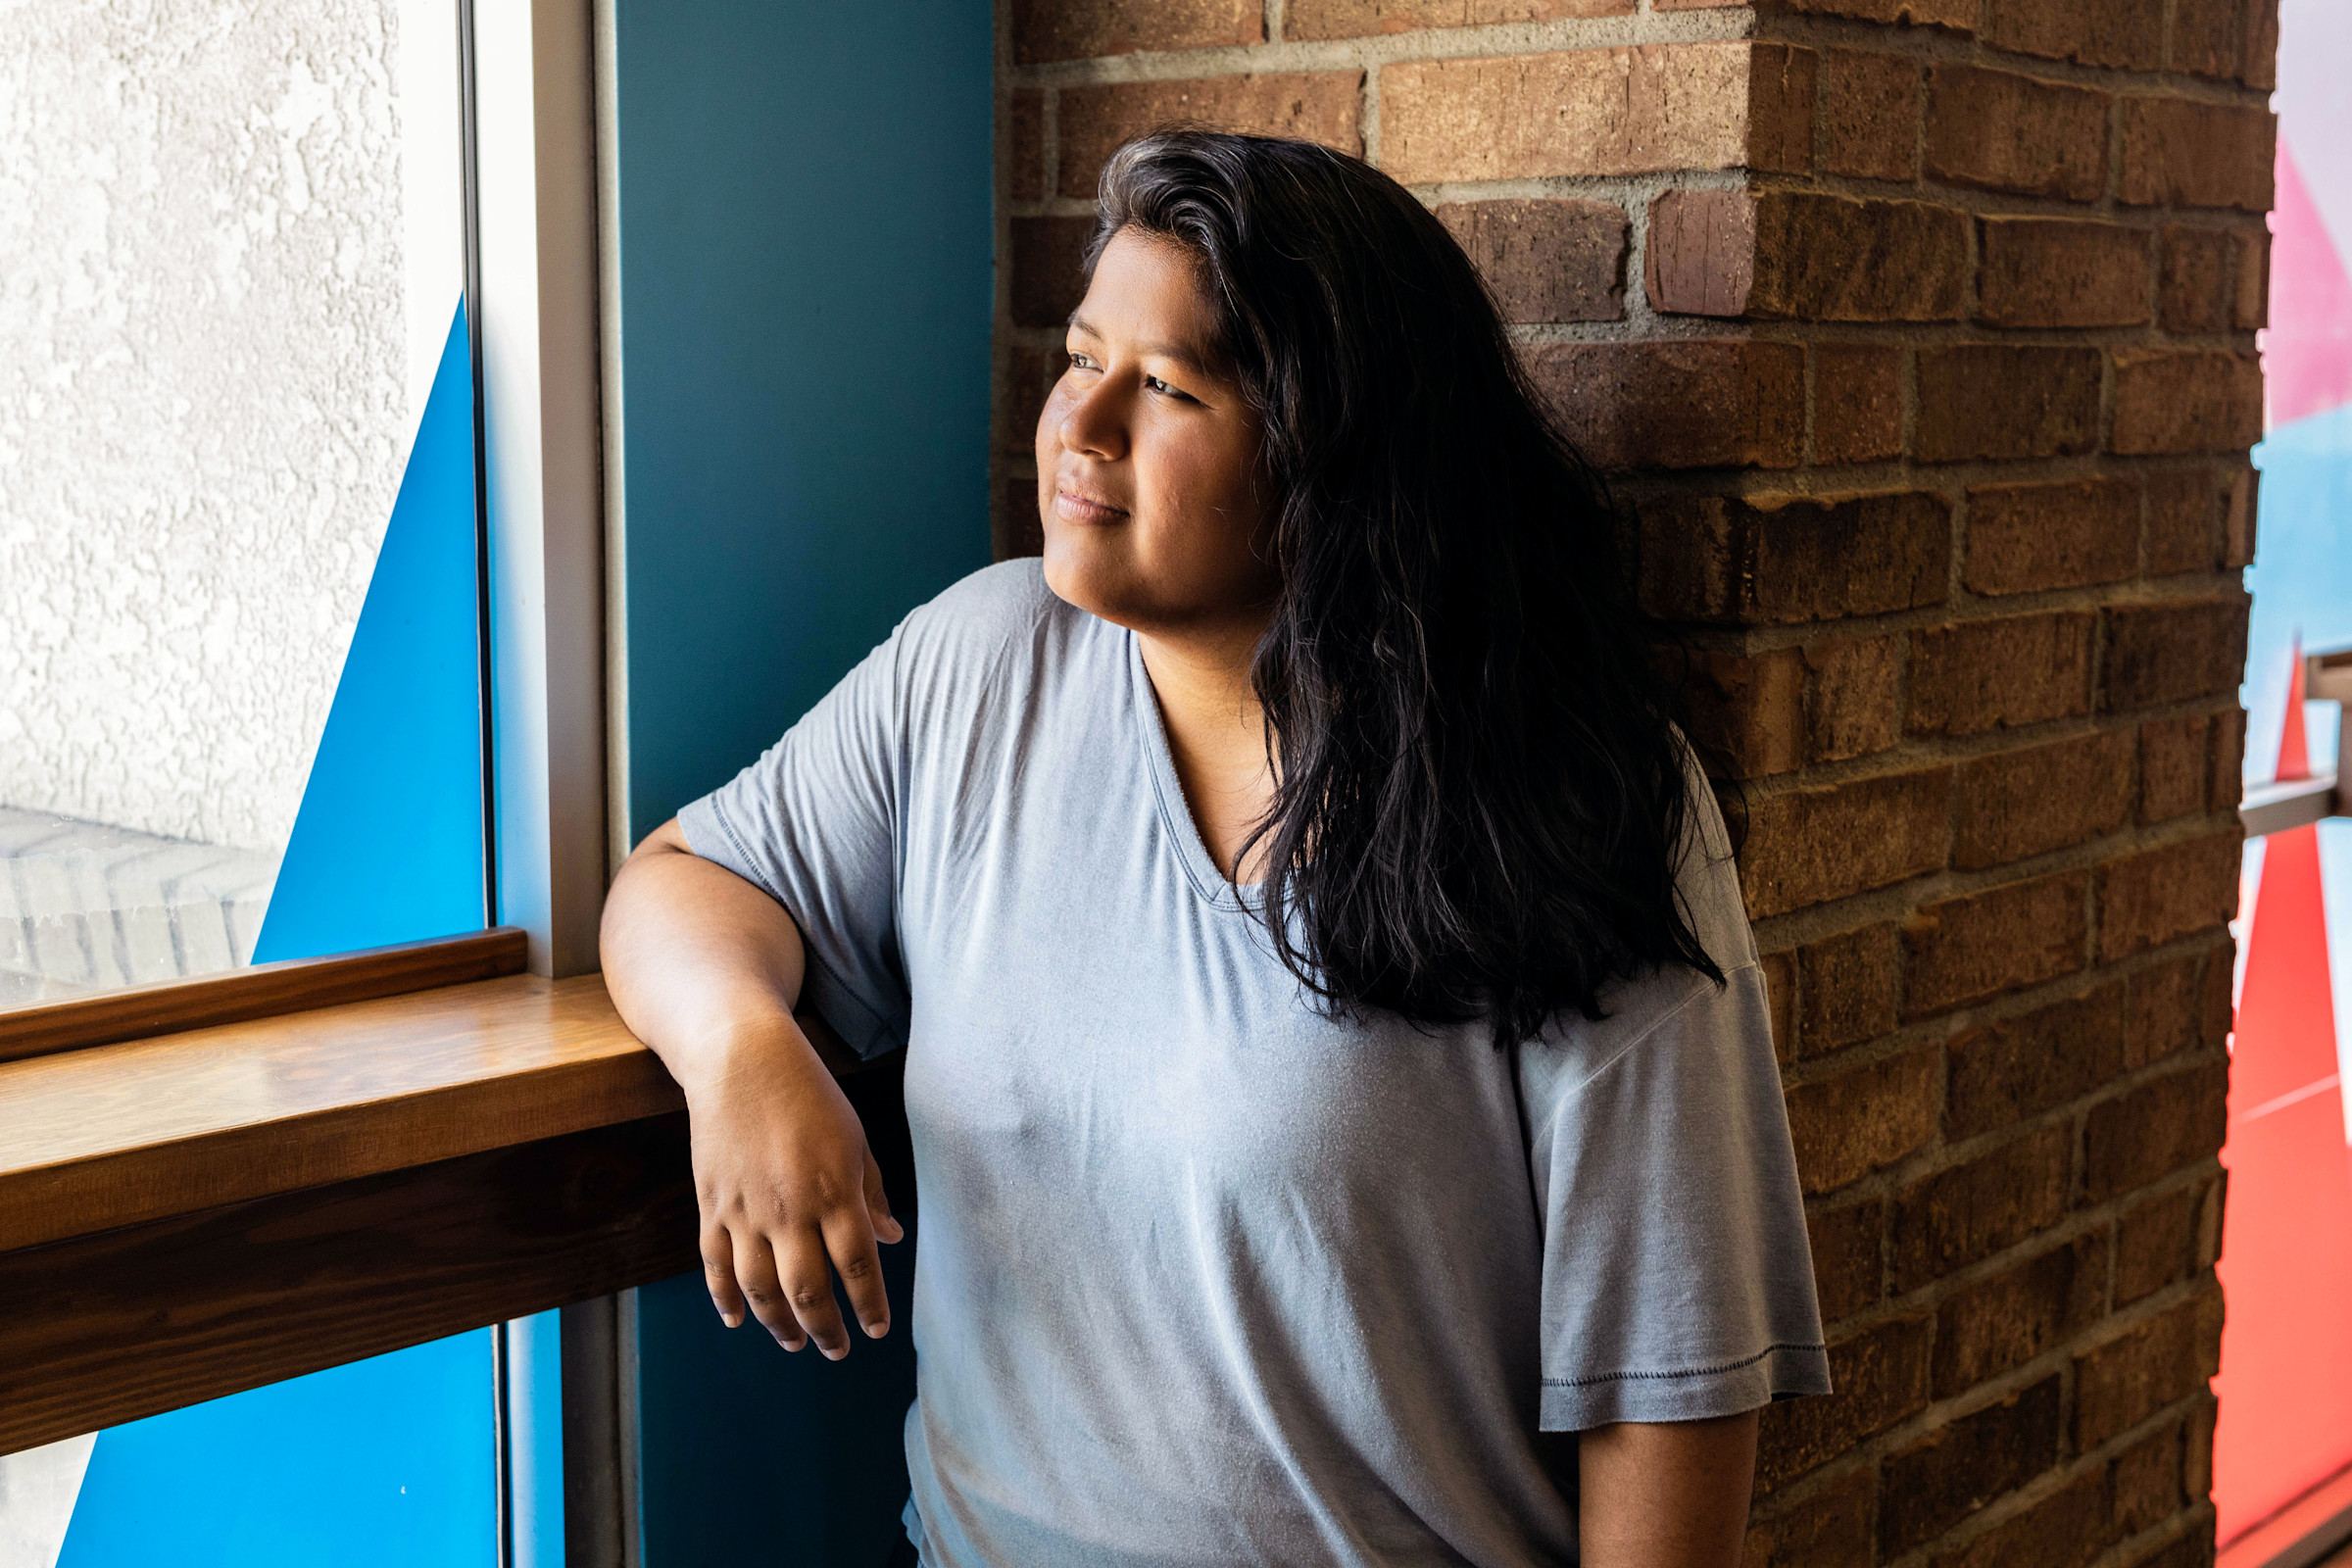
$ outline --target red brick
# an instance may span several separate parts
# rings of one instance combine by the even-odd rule
[[[1922,118],[1919,64],[1902,56],[1841,49],[1823,50],[1820,71],[1824,91],[1818,134],[1826,167],[1830,174],[1909,182],[1916,177],[1918,167],[1918,128]]]
[[[2218,1404],[2211,1394],[2193,1399],[2186,1424],[2185,1445],[2185,1488],[2191,1496],[2201,1498],[2210,1494],[2212,1479],[2211,1458]],[[2204,1548],[2192,1557],[2176,1555],[2163,1568],[2211,1568],[2214,1558],[2211,1541],[2198,1542],[2193,1532],[2188,1544]],[[2153,1556],[2144,1560],[2140,1568],[2156,1568],[2159,1559]]]
[[[2140,969],[2130,978],[2130,1000],[2126,1030],[2126,1067],[2135,1069],[2203,1045],[2220,1045],[2229,1025],[2226,1017],[2221,1031],[2208,1038],[2203,1028],[2205,955],[2188,955]],[[2226,956],[2214,961],[2227,980],[2230,966]]]
[[[1252,44],[1264,41],[1260,0],[1011,0],[1011,28],[1015,59],[1022,64],[1102,57],[1144,51]]]
[[[2013,74],[1961,65],[1935,65],[1928,69],[1926,100],[1926,170],[1930,177],[1967,186],[2083,201],[2095,199],[2105,187],[2108,94]]]
[[[2203,1390],[2203,1384],[2217,1372],[2220,1296],[2217,1291],[2184,1302],[2076,1359],[2075,1441],[2079,1451],[2096,1447],[2177,1400]]]
[[[2107,1475],[2103,1469],[2094,1469],[1982,1533],[1954,1553],[1937,1555],[1936,1568],[2011,1568],[2024,1563],[2035,1568],[2078,1568],[2096,1557],[2110,1544]]]
[[[2246,212],[2267,212],[2273,204],[2275,117],[2265,109],[2219,105],[2173,97],[2132,97],[2124,100],[2120,197],[2127,204],[2180,207],[2234,208]]]
[[[1955,794],[1953,864],[1961,869],[1978,869],[2021,859],[2118,831],[2130,819],[2133,794],[2134,736],[2128,732],[2076,737],[2030,749],[1995,754],[1963,763],[1958,770]]]
[[[1918,492],[1842,498],[1757,497],[1676,497],[1642,508],[1642,598],[1653,612],[1677,618],[1754,624],[1787,624],[1916,608],[1941,602],[1947,589],[1950,521],[1948,504],[1934,494]]]
[[[1898,458],[1902,449],[1902,350],[1891,346],[1816,344],[1814,348],[1814,462],[1825,466],[1875,462]]]
[[[2150,237],[2146,230],[2106,223],[2046,219],[2021,218],[1983,220],[1978,318],[1992,326],[2037,328],[2139,324],[2149,320]]]
[[[1045,195],[1043,137],[1043,92],[1037,89],[1016,89],[1009,96],[1002,160],[1004,171],[1005,195],[1012,200],[1036,200]]]
[[[1809,643],[1801,652],[1808,678],[1804,694],[1805,750],[1809,761],[1848,760],[1888,749],[1901,739],[1899,686],[1905,644],[1898,638],[1855,638]]]
[[[2228,1174],[2226,1169],[2215,1174],[2204,1187],[2199,1208],[2194,1267],[2200,1270],[2213,1268],[2219,1259],[2224,1217],[2226,1213]]]
[[[1848,1451],[1863,1440],[1892,1426],[1925,1407],[1928,1401],[1930,1320],[1924,1316],[1890,1320],[1830,1347],[1829,1359],[1835,1393],[1830,1396],[1777,1401],[1763,1410],[1756,1473],[1758,1489],[1770,1491]]]
[[[1060,350],[1035,350],[1015,345],[1007,351],[1006,382],[1004,403],[1005,424],[1001,442],[1007,455],[1028,456],[1034,451],[1036,427],[1052,388],[1068,364],[1066,354]]]
[[[2148,514],[2146,569],[2151,576],[2212,570],[2218,559],[2220,525],[2226,491],[2209,468],[2161,470],[2147,474],[2145,482]]]
[[[2276,88],[2276,59],[2278,37],[2278,6],[2276,0],[2244,0],[2248,8],[2248,25],[2242,79],[2246,85],[2267,91]]]
[[[2215,1541],[2203,1531],[2191,1531],[2130,1561],[2130,1568],[2212,1568],[2216,1560]]]
[[[1808,1214],[1807,1222],[1821,1312],[1825,1321],[1832,1324],[1878,1303],[1883,1294],[1882,1235],[1884,1227],[1884,1204],[1874,1200],[1842,1208]]]
[[[2255,330],[2268,325],[2268,284],[2270,269],[2270,235],[2265,231],[2239,234],[2235,256],[2236,275],[2232,293],[2232,325],[2241,330]]]
[[[1883,922],[1807,944],[1796,952],[1803,992],[1800,1056],[1820,1056],[1889,1032],[1897,1026],[1901,971],[1896,926]]]
[[[1626,15],[1635,11],[1635,0],[1289,0],[1282,30],[1286,40],[1315,40],[1391,34],[1419,29]]]
[[[2185,1278],[2193,1265],[2203,1189],[2184,1187],[2132,1207],[2118,1223],[2115,1273],[2115,1302],[2119,1308]]]
[[[1603,468],[1793,467],[1801,461],[1803,440],[1803,349],[1795,344],[1744,341],[1541,344],[1528,355],[1529,371],[1588,459]]]
[[[2215,744],[2210,809],[2216,811],[2233,809],[2243,791],[2243,756],[2245,736],[2245,712],[2233,704],[2216,715]]]
[[[2247,71],[2249,50],[2255,41],[2254,29],[2248,26],[2253,14],[2267,9],[2275,11],[2276,0],[2178,0],[2171,40],[2171,66],[2177,70],[2225,80],[2241,79]]]
[[[1442,205],[1434,211],[1477,266],[1506,319],[1523,323],[1619,319],[1624,316],[1624,272],[1629,227],[1625,212],[1613,203],[1585,201],[1498,200]]]
[[[2084,612],[1969,621],[1913,634],[1908,733],[1915,735],[1968,735],[1998,727],[2021,726],[2089,712],[2091,649],[2095,617]]]
[[[2090,452],[2096,444],[2103,364],[2096,349],[1965,344],[1919,350],[1917,376],[1919,404],[1915,453],[1927,463],[2062,456]]]
[[[1390,65],[1381,73],[1382,167],[1406,184],[1570,175],[1613,175],[1675,170],[1753,168],[1800,172],[1809,167],[1814,55],[1808,50],[1744,42],[1702,42]]]
[[[2186,1067],[2094,1107],[2085,1120],[2084,1202],[2097,1203],[2217,1155],[2223,1142],[2227,1116],[2227,1061],[2214,1060]]]
[[[2200,714],[2153,721],[2139,728],[2140,780],[2137,812],[2139,821],[2151,824],[2206,809],[2212,717]]]
[[[1933,321],[1960,319],[1968,265],[1969,220],[1957,210],[1916,202],[1855,199],[1800,192],[1769,192],[1755,199],[1755,283],[1746,305],[1748,315],[1819,321]]]
[[[2082,1235],[2002,1273],[1956,1291],[1937,1307],[1932,1389],[1938,1399],[1959,1396],[1975,1385],[2041,1355],[2104,1314],[2108,1265],[2106,1233]]]
[[[1967,219],[1953,210],[1914,202],[1863,201],[1811,193],[1676,189],[1652,202],[1645,269],[1646,291],[1655,309],[1670,314],[1838,321],[1957,320],[1967,269]]]
[[[2242,597],[2227,600],[2112,607],[2108,612],[2104,707],[2111,710],[2180,701],[2234,690],[2244,668],[2247,604]]]
[[[1693,739],[1723,752],[1738,778],[1755,779],[1789,770],[1804,763],[1804,662],[1797,649],[1784,649],[1753,657],[1706,652],[1691,655],[1685,686],[1690,705]]]
[[[2236,569],[2251,564],[2257,541],[2259,472],[2251,467],[2240,467],[2231,478],[2225,507],[2222,564],[2227,569]]]
[[[2159,275],[2159,318],[2165,330],[2176,333],[2212,333],[2226,330],[2230,321],[2232,284],[2238,269],[2238,235],[2221,229],[2169,225],[2163,231],[2162,261]]]
[[[1872,1568],[1874,1557],[1872,1531],[1875,1503],[1875,1470],[1866,1466],[1832,1487],[1791,1507],[1760,1519],[1749,1526],[1740,1568]]]
[[[1060,328],[1084,296],[1083,254],[1095,227],[1092,217],[1014,217],[1009,223],[1010,256],[1009,310],[1015,326]]]
[[[1973,31],[1977,19],[1977,0],[1780,0],[1780,8],[1793,13],[1841,17],[1870,22],[1934,26],[1965,34]]]
[[[1884,1462],[1885,1487],[1879,1524],[1881,1557],[1889,1560],[1936,1538],[1993,1498],[2029,1481],[2056,1462],[2061,1423],[2060,1380],[2055,1375],[2007,1398],[1950,1422],[1909,1449]]]
[[[1749,834],[1741,856],[1741,881],[1751,918],[1759,918],[1901,881],[1941,867],[1944,862],[1951,773],[1939,770],[1854,780],[1819,789],[1789,791],[1761,799],[1751,809]]]
[[[1006,480],[1001,492],[997,515],[992,520],[992,557],[998,561],[1042,555],[1043,538],[1037,480],[1032,478]]]
[[[1363,76],[1357,70],[1334,72],[1250,74],[1197,79],[1107,83],[1063,87],[1059,94],[1059,194],[1091,199],[1102,165],[1117,145],[1170,122],[1194,122],[1229,131],[1293,137],[1318,142],[1357,156],[1363,152],[1359,122]]]
[[[1981,35],[1984,43],[2006,51],[2079,63],[2139,71],[2153,70],[2159,63],[2159,45],[2165,28],[2163,0],[2080,0],[2056,5],[2047,0],[1990,0]]]
[[[2099,956],[2106,962],[2201,931],[2225,925],[2235,914],[2241,840],[2233,823],[2229,832],[2193,839],[2111,860],[2098,867]]]
[[[2252,354],[2196,351],[2120,350],[2115,352],[2116,375],[2112,451],[2132,455],[2243,452],[2262,435],[2263,381],[2259,358]]]
[[[2185,1423],[2174,1423],[2139,1443],[2112,1461],[2107,1471],[2115,1535],[2122,1538],[2153,1528],[2180,1510],[2186,1500],[2182,1481],[2185,1465]]]
[[[1922,906],[1903,923],[1907,954],[1905,1017],[1924,1017],[2080,970],[2084,965],[2086,874],[2070,872],[2010,884]]]
[[[2113,981],[2085,995],[1960,1033],[1947,1044],[1946,1136],[1958,1141],[2035,1116],[2078,1099],[2120,1076],[2127,1068],[2125,987]]]
[[[1785,1067],[1796,1059],[1797,1037],[1795,1019],[1796,976],[1795,956],[1792,952],[1784,951],[1759,955],[1759,967],[1765,986],[1776,1059]]]
[[[2235,943],[2233,939],[2207,951],[2201,1009],[2199,1044],[2221,1047],[2234,1026],[2234,972]]]
[[[1746,190],[1669,189],[1651,204],[1645,252],[1644,288],[1652,307],[1664,313],[1732,318],[1745,314],[1754,291],[1756,264],[1755,197]]]
[[[2137,565],[2141,502],[2139,486],[2128,479],[2102,479],[1970,488],[1968,537],[1962,583],[1978,595],[2005,595],[2114,581],[2132,575]]]
[[[1889,1233],[1892,1285],[1897,1295],[1915,1290],[2011,1247],[2057,1223],[2066,1212],[2072,1134],[2067,1126],[2042,1127],[1971,1161],[1920,1180],[1897,1197]]]

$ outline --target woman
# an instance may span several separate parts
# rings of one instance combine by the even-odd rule
[[[649,838],[615,881],[605,921],[605,968],[623,1016],[668,1064],[689,1098],[710,1291],[730,1326],[753,1314],[787,1348],[848,1353],[827,1262],[868,1336],[891,1327],[874,1246],[901,1238],[858,1124],[792,1012],[807,1005],[866,1058],[903,1047],[923,1230],[915,1289],[919,1396],[906,1421],[909,1535],[929,1568],[1148,1564],[1734,1564],[1740,1555],[1759,1405],[1828,1387],[1804,1229],[1760,981],[1720,817],[1684,746],[1593,487],[1528,389],[1496,314],[1459,248],[1407,192],[1357,161],[1306,144],[1173,130],[1127,145],[1104,170],[1088,288],[1036,437],[1045,557],[983,570],[915,612],[757,764]]]

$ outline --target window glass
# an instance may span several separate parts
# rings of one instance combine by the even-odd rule
[[[236,7],[62,3],[0,6],[0,1007],[480,927],[485,896],[473,392],[464,318],[464,182],[456,0],[250,0]],[[491,1330],[482,1330],[0,1458],[0,1563],[255,1568],[281,1563],[482,1565],[498,1561]]]
[[[457,317],[465,265],[454,0],[269,1],[235,8],[52,5],[0,10],[0,1007],[230,967],[320,947],[302,932],[264,937],[383,549]],[[470,512],[470,397],[461,352],[453,397],[466,411],[462,497]],[[461,672],[477,667],[469,620],[449,657]],[[453,566],[471,582],[470,545],[461,538]],[[389,941],[437,931],[360,932]],[[333,948],[353,933],[314,933]]]

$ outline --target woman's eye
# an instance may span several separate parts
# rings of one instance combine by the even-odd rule
[[[1175,388],[1170,384],[1157,377],[1146,376],[1143,381],[1147,388],[1155,393],[1162,393],[1190,401],[1189,395]]]
[[[1085,354],[1071,350],[1067,355],[1070,368],[1094,368],[1091,359]]]

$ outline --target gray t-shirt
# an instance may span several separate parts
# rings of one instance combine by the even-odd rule
[[[1601,1023],[1571,1015],[1517,1051],[1497,1051],[1480,1025],[1421,1031],[1395,1016],[1341,1023],[1318,1014],[1209,858],[1188,813],[1135,636],[1054,598],[1032,560],[982,570],[917,611],[755,765],[680,814],[691,847],[776,897],[805,934],[808,1000],[864,1055],[904,1047],[920,1225],[913,1306],[918,1396],[906,1424],[910,1529],[928,1568],[1574,1563],[1575,1510],[1540,1462],[1536,1432],[1717,1416],[1829,1387],[1798,1187],[1754,951],[1719,814],[1702,784],[1681,884],[1699,936],[1729,984],[1676,967],[1613,987]]]

